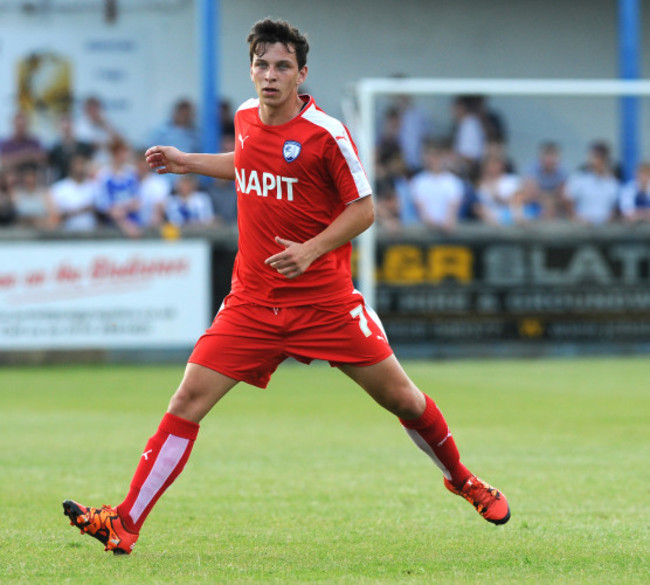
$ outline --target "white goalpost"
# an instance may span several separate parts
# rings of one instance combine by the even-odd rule
[[[360,156],[371,184],[375,186],[375,165],[374,152],[376,139],[377,97],[402,95],[419,96],[446,96],[461,95],[557,97],[650,97],[650,81],[632,80],[611,80],[503,79],[476,79],[368,78],[356,83],[354,89],[355,105],[344,104],[346,121],[356,135]],[[369,305],[376,305],[375,256],[376,229],[372,227],[359,237],[359,287]]]

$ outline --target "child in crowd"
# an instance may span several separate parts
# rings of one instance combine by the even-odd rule
[[[201,225],[210,225],[213,221],[214,215],[210,198],[206,193],[198,190],[198,182],[196,176],[192,175],[181,175],[176,182],[174,194],[169,198],[166,211],[167,217],[170,222],[176,226]]]
[[[121,139],[117,138],[110,143],[110,163],[99,170],[97,177],[97,192],[96,207],[105,223],[110,226],[115,226],[126,235],[130,237],[138,237],[141,231],[139,214],[140,206],[140,200],[138,196],[139,181],[137,171],[131,163],[131,150],[128,144]]]

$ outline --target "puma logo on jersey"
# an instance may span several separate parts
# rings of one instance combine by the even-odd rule
[[[245,140],[249,138],[249,135],[245,136],[247,137],[242,137],[241,133],[240,135],[239,133],[238,138],[239,139],[241,146],[241,148],[244,149],[244,144]]]
[[[248,172],[244,169],[235,168],[237,186],[242,194],[255,194],[262,197],[274,196],[276,199],[281,200],[294,201],[294,184],[298,184],[298,178],[286,177],[266,172],[259,173],[255,170]]]

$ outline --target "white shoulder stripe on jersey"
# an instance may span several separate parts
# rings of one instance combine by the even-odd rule
[[[370,195],[372,190],[360,161],[351,144],[346,129],[342,123],[324,112],[312,105],[302,114],[302,118],[324,129],[333,137],[340,149],[346,161],[351,173],[356,186],[359,197],[360,198]]]
[[[238,107],[237,111],[248,109],[255,108],[259,106],[259,98],[250,98],[243,103]]]

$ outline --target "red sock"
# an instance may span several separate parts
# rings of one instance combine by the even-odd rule
[[[198,433],[199,425],[166,412],[157,431],[147,443],[131,483],[129,492],[125,499],[117,508],[120,516],[127,530],[138,533],[147,516],[159,498],[181,472],[188,459]]]
[[[461,486],[471,473],[460,461],[459,452],[444,417],[433,400],[425,394],[426,404],[424,412],[418,419],[410,420],[399,419],[410,438],[440,468],[446,478],[454,485]]]

